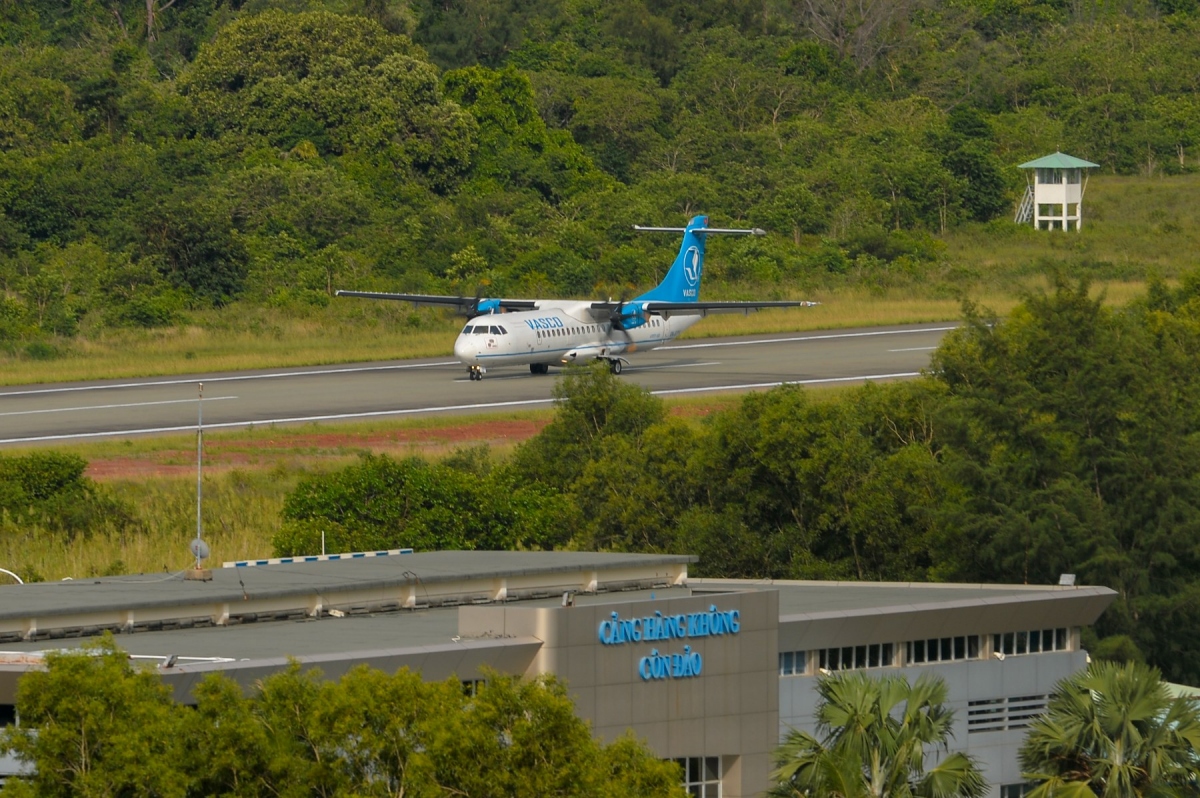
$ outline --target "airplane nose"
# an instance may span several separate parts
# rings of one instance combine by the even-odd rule
[[[477,358],[477,353],[467,336],[459,336],[456,340],[454,347],[454,356],[461,362],[468,365],[475,365]]]

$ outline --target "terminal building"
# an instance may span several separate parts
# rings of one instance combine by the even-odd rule
[[[996,798],[1024,794],[1017,754],[1027,724],[1043,711],[1055,683],[1086,665],[1079,629],[1094,622],[1116,594],[1104,587],[777,581],[688,579],[689,556],[556,552],[448,552],[377,553],[334,560],[226,564],[207,582],[151,575],[0,587],[0,722],[19,722],[14,709],[16,685],[24,673],[41,666],[41,651],[78,647],[86,638],[111,629],[124,650],[157,669],[182,703],[205,674],[221,670],[247,687],[296,659],[334,679],[361,662],[390,672],[406,666],[431,679],[480,680],[484,666],[515,675],[555,674],[565,681],[581,715],[604,740],[631,729],[662,757],[683,761],[688,791],[699,798],[758,796],[770,786],[771,754],[789,728],[815,730],[816,681],[821,674],[857,668],[915,678],[932,670],[946,680],[955,717],[951,750],[963,750],[978,760]],[[0,760],[0,780],[17,772],[19,762]]]

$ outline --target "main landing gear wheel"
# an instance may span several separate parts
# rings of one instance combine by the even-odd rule
[[[483,369],[478,366],[471,366],[468,370],[469,379],[473,381],[478,381],[482,380],[483,374]]]
[[[533,363],[528,366],[532,375],[543,375],[548,373],[549,369],[549,364],[544,364]]]
[[[621,374],[623,366],[622,365],[622,360],[615,358],[609,360],[609,365],[611,373],[615,375]]]

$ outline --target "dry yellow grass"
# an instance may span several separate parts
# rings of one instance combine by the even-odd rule
[[[291,318],[281,311],[255,311],[262,323],[235,329],[218,326],[191,326],[149,331],[110,331],[72,343],[66,356],[56,360],[40,361],[0,357],[0,385],[188,374],[424,357],[449,357],[461,319],[426,317],[419,329],[369,318],[356,325],[343,319]],[[880,294],[863,290],[819,291],[804,297],[823,303],[815,308],[761,312],[748,315],[716,315],[703,320],[685,334],[691,338],[953,320],[960,316],[960,300],[949,298],[926,298],[911,289]],[[1016,291],[992,290],[971,295],[977,301],[1001,314],[1009,310],[1019,301]],[[1110,302],[1121,303],[1145,289],[1142,282],[1098,282],[1096,290],[1106,290]],[[1035,277],[1026,284],[1037,286],[1045,282]]]

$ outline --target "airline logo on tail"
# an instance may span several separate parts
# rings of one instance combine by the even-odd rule
[[[701,270],[700,256],[698,248],[694,246],[689,248],[685,254],[684,263],[684,275],[689,285],[696,286],[700,280]]]

